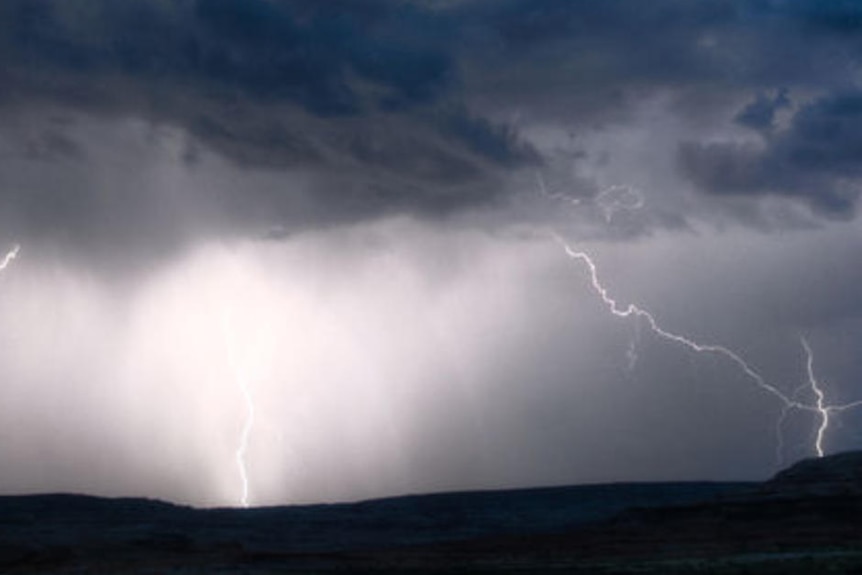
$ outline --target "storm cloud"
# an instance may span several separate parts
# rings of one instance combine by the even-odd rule
[[[680,159],[684,170],[696,184],[708,192],[718,194],[778,194],[804,199],[820,212],[830,216],[850,216],[861,191],[859,179],[862,174],[862,93],[855,91],[824,96],[800,107],[790,120],[789,126],[757,143],[686,143],[681,146]],[[742,118],[763,128],[772,126],[772,109],[759,99],[743,111]],[[758,114],[768,114],[769,118],[757,118]]]
[[[627,0],[593,3],[512,0],[421,3],[380,0],[341,2],[206,0],[66,3],[54,0],[13,0],[0,7],[2,103],[6,157],[21,167],[4,183],[4,212],[33,232],[68,242],[79,236],[100,236],[110,243],[136,243],[135,228],[179,241],[193,228],[209,229],[230,222],[243,234],[304,223],[348,222],[400,213],[434,217],[503,204],[534,180],[536,170],[560,174],[572,194],[591,199],[604,185],[579,157],[598,165],[606,157],[588,141],[590,134],[636,122],[641,103],[659,97],[670,99],[664,112],[692,127],[720,132],[737,123],[763,132],[790,97],[797,105],[789,130],[775,129],[766,143],[708,141],[677,134],[682,178],[704,191],[741,196],[768,193],[806,200],[820,213],[844,215],[856,205],[851,152],[824,132],[831,120],[854,121],[847,83],[852,82],[860,42],[852,32],[860,17],[854,3],[721,1],[696,3],[666,0],[646,6]],[[237,173],[282,173],[288,186],[257,186],[254,174],[231,191],[156,190],[145,184],[126,186],[122,176],[94,184],[79,172],[93,172],[109,161],[84,127],[92,120],[117,133],[117,145],[155,159],[160,169],[186,172],[193,181],[202,161],[224,162]],[[533,133],[534,126],[558,125],[577,141],[569,152]],[[58,199],[52,189],[51,177],[66,181],[70,189]],[[655,222],[679,221],[693,214],[664,212]],[[852,139],[852,127],[835,136]],[[185,204],[196,206],[187,217],[182,216]]]
[[[72,151],[85,163],[98,164],[106,161],[78,128],[94,115],[106,124],[129,118],[178,130],[181,149],[163,162],[179,161],[191,172],[205,149],[225,158],[238,169],[262,169],[315,176],[302,192],[287,189],[267,195],[265,212],[282,223],[295,224],[286,212],[299,211],[297,196],[307,193],[313,205],[301,217],[314,220],[372,217],[400,211],[435,214],[493,201],[500,189],[499,172],[538,163],[537,153],[512,130],[467,110],[453,92],[458,83],[456,62],[448,47],[446,26],[433,13],[407,4],[374,1],[340,3],[245,1],[90,3],[71,5],[61,2],[14,2],[3,5],[3,114],[12,117],[25,113],[38,117],[37,125],[28,124],[27,133],[7,135],[16,161],[61,164]],[[163,202],[158,190],[125,188],[120,182],[106,182],[116,202],[106,206],[103,190],[90,190],[90,183],[76,185],[74,175],[60,218],[74,226],[73,210],[94,215],[91,221],[81,220],[80,227],[98,231],[97,221],[132,218],[177,229],[137,204]],[[27,199],[7,198],[7,204],[45,233],[54,226],[38,224],[60,205],[41,197],[45,183],[26,181]],[[246,190],[232,192],[232,200],[219,206],[218,198],[196,197],[228,212],[239,203],[261,203],[261,196]],[[125,145],[137,146],[133,135]]]

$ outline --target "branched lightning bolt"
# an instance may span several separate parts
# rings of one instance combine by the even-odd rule
[[[708,353],[722,356],[734,363],[741,371],[761,389],[778,399],[782,404],[782,411],[776,427],[779,439],[778,450],[779,458],[783,444],[781,438],[781,427],[789,412],[795,409],[817,413],[820,418],[814,448],[819,457],[824,456],[823,442],[830,423],[830,414],[862,406],[862,400],[840,405],[826,405],[825,394],[815,376],[813,369],[813,353],[806,339],[802,338],[802,344],[806,354],[807,382],[789,396],[773,385],[769,383],[738,354],[724,346],[699,343],[691,339],[664,329],[650,312],[634,304],[622,306],[611,296],[608,290],[601,282],[596,264],[587,252],[574,250],[559,234],[551,233],[554,240],[561,245],[568,257],[586,264],[592,289],[601,299],[610,313],[618,318],[634,318],[643,320],[652,332],[665,340],[678,344],[698,353]],[[817,399],[814,405],[803,402],[797,399],[798,392],[805,387],[810,388]],[[631,347],[628,357],[631,361]]]
[[[583,263],[587,268],[592,289],[601,299],[608,311],[614,316],[620,318],[632,318],[643,321],[655,335],[698,353],[707,353],[722,356],[737,366],[756,386],[779,400],[783,407],[776,424],[777,444],[777,460],[781,463],[784,444],[782,427],[790,412],[797,410],[816,413],[820,418],[814,448],[819,458],[824,455],[823,443],[830,424],[830,415],[862,406],[862,400],[840,405],[827,405],[824,393],[813,372],[813,354],[810,346],[805,338],[801,338],[806,357],[807,380],[789,396],[770,383],[746,362],[739,354],[724,346],[711,344],[703,344],[684,336],[662,328],[652,313],[634,304],[620,305],[601,282],[595,262],[587,252],[575,250],[558,234],[552,231],[550,235],[563,249],[568,257]],[[595,200],[604,213],[605,220],[609,223],[615,212],[620,209],[635,210],[643,207],[644,201],[641,192],[629,186],[613,186],[601,192]],[[577,205],[579,200],[557,193],[548,193],[540,174],[537,174],[538,194],[545,199],[570,202]],[[640,331],[636,331],[627,351],[629,373],[633,370],[637,359],[637,345]],[[803,389],[810,389],[816,398],[814,405],[799,400],[798,395]],[[639,329],[639,322],[634,327]]]
[[[653,315],[648,311],[634,304],[629,304],[623,307],[612,297],[606,287],[601,283],[595,261],[585,252],[575,250],[557,234],[551,233],[552,237],[559,243],[570,258],[583,262],[588,270],[592,288],[599,295],[609,312],[613,315],[620,318],[636,318],[645,321],[651,331],[666,340],[676,343],[696,352],[716,354],[725,357],[738,366],[757,386],[776,397],[788,408],[811,409],[811,407],[794,400],[787,396],[774,386],[769,383],[736,353],[725,347],[718,345],[702,344],[686,337],[666,330],[661,327]]]
[[[241,432],[239,444],[235,452],[235,459],[241,483],[240,503],[242,507],[249,508],[249,484],[246,457],[250,436],[255,422],[255,408],[254,399],[251,392],[249,379],[237,351],[236,339],[233,328],[232,313],[227,309],[223,315],[222,327],[227,353],[229,367],[234,377],[237,386],[242,396],[245,407],[245,420]]]
[[[0,262],[0,271],[5,270],[11,262],[17,258],[19,252],[21,247],[19,244],[15,244],[12,249],[8,252],[6,254]]]
[[[815,445],[815,449],[819,458],[824,455],[823,441],[830,424],[830,414],[843,411],[857,407],[862,406],[862,400],[857,401],[846,404],[834,406],[824,405],[825,394],[814,373],[813,365],[814,359],[812,350],[806,338],[801,337],[801,342],[806,355],[806,369],[807,379],[806,384],[810,387],[816,398],[816,404],[814,408],[820,417],[820,423],[817,430]]]

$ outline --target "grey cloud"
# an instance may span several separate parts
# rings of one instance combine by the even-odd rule
[[[590,121],[623,116],[631,102],[659,89],[684,94],[693,90],[704,105],[718,96],[736,95],[742,90],[773,90],[780,86],[834,87],[846,82],[847,72],[858,59],[859,40],[850,34],[836,35],[832,27],[859,12],[854,5],[831,3],[829,9],[814,1],[778,2],[743,0],[696,2],[661,0],[647,4],[626,0],[614,0],[598,3],[574,3],[563,0],[508,0],[500,2],[475,2],[462,5],[463,28],[474,32],[464,39],[466,59],[474,64],[472,86],[490,101],[505,93],[511,100],[506,105],[525,105],[531,101],[549,102],[544,111],[571,120]]]
[[[299,0],[288,2],[217,0],[170,2],[139,0],[117,3],[98,0],[70,5],[52,0],[7,2],[3,9],[6,25],[5,60],[15,68],[40,65],[54,72],[95,76],[117,74],[146,81],[194,84],[229,95],[232,91],[261,99],[294,101],[317,115],[347,115],[359,112],[362,97],[348,79],[351,74],[376,85],[383,92],[369,104],[393,108],[430,100],[452,80],[452,60],[442,48],[433,20],[405,6],[378,1],[316,3]]]
[[[741,125],[760,131],[767,131],[773,129],[776,114],[779,110],[790,107],[791,103],[786,90],[780,90],[774,97],[770,97],[760,94],[749,104],[736,115],[735,121]]]
[[[721,219],[737,209],[737,198],[763,195],[807,201],[818,216],[851,216],[858,193],[854,164],[852,127],[833,140],[821,135],[827,111],[804,103],[788,129],[781,131],[786,116],[792,116],[794,102],[803,102],[813,94],[846,94],[860,65],[862,42],[852,31],[860,19],[857,3],[825,3],[806,0],[784,2],[741,0],[696,3],[665,0],[646,4],[623,0],[595,3],[574,3],[561,0],[509,0],[502,2],[467,2],[460,5],[466,28],[474,31],[460,50],[471,73],[464,79],[474,101],[502,117],[521,114],[544,125],[563,125],[574,134],[618,130],[637,125],[644,101],[666,100],[668,120],[661,129],[676,130],[680,137],[668,149],[679,148],[678,161],[684,178],[713,193],[705,208]],[[728,132],[740,126],[760,132],[765,142],[728,143]],[[637,174],[616,172],[610,178],[633,178],[625,183],[643,185]],[[689,217],[679,201],[670,207],[677,219]],[[689,205],[700,219],[714,217]],[[662,185],[654,193],[672,196]],[[738,221],[752,221],[747,212]]]
[[[189,222],[220,211],[234,230],[265,225],[317,225],[402,212],[432,217],[498,201],[505,173],[540,163],[539,154],[510,127],[472,112],[460,102],[456,59],[447,38],[458,31],[437,11],[408,3],[373,0],[328,2],[249,0],[136,0],[120,3],[98,0],[72,4],[55,0],[13,1],[0,6],[1,111],[5,117],[63,117],[65,124],[10,144],[32,162],[46,162],[44,175],[31,165],[7,176],[1,195],[8,230],[25,229],[29,235],[47,235],[73,245],[87,238],[87,250],[104,240],[115,245],[147,243],[147,237],[188,237]],[[222,193],[176,190],[168,195],[133,177],[130,186],[119,173],[94,182],[88,171],[105,172],[109,153],[86,148],[87,136],[80,137],[81,126],[93,121],[122,123],[127,118],[140,118],[154,127],[173,126],[189,136],[182,157],[190,171],[200,167],[201,157],[212,150],[248,172],[284,173],[287,180],[280,190],[270,183],[257,191],[251,178],[238,189]],[[139,155],[174,162],[158,150],[159,142]],[[306,182],[301,191],[291,181],[298,177]],[[130,176],[136,169],[133,162],[125,168]],[[165,204],[188,209],[164,209]]]
[[[756,196],[768,194],[788,196],[805,200],[818,211],[834,216],[851,215],[861,191],[859,179],[862,172],[862,92],[851,91],[829,94],[799,108],[788,128],[765,140],[764,145],[733,143],[709,143],[689,142],[682,145],[678,154],[682,170],[700,189],[715,195]]]
[[[752,94],[762,94],[736,115],[736,123],[768,133],[778,110],[786,108],[783,86],[792,94],[838,88],[858,61],[859,40],[849,32],[859,13],[853,4],[735,0],[713,2],[609,0],[600,4],[559,0],[479,0],[456,2],[261,0],[152,0],[63,2],[59,0],[11,0],[0,5],[0,111],[9,117],[28,111],[121,122],[130,117],[177,129],[189,137],[181,157],[189,170],[202,169],[202,159],[213,151],[249,174],[263,172],[304,180],[304,186],[242,183],[234,191],[198,192],[169,202],[189,205],[188,218],[203,218],[194,212],[223,212],[236,230],[258,217],[258,226],[319,225],[398,212],[437,216],[497,203],[508,195],[516,170],[549,167],[556,154],[522,138],[512,111],[564,125],[573,133],[631,120],[638,105],[653,94],[671,94],[677,116],[716,118]],[[753,148],[691,143],[682,147],[682,165],[697,185],[722,194],[774,193],[798,198],[814,185],[835,184],[812,203],[826,213],[846,213],[856,194],[847,190],[848,167],[838,167],[847,151],[816,140],[801,111],[788,134],[771,134],[767,153]],[[51,234],[57,221],[74,236],[97,236],[105,221],[155,220],[134,225],[144,235],[168,237],[187,221],[146,206],[162,196],[108,179],[69,187],[60,201],[56,191],[38,188],[24,198],[10,185],[1,192],[6,213],[24,214],[18,225]],[[78,125],[68,125],[18,143],[36,161],[51,163],[57,181],[76,177],[108,160],[81,143]],[[29,189],[38,185],[20,173],[9,178]],[[821,167],[788,166],[798,156]],[[573,181],[589,183],[590,175],[574,174]],[[793,174],[779,181],[777,168]],[[117,224],[110,235],[132,228]]]
[[[412,109],[432,105],[448,94],[457,79],[453,59],[446,45],[445,31],[433,13],[401,3],[377,1],[317,3],[297,0],[290,2],[219,0],[174,3],[140,0],[121,3],[94,1],[74,5],[48,0],[5,3],[3,10],[6,31],[2,54],[6,70],[6,101],[46,99],[74,106],[144,116],[185,125],[204,140],[236,139],[238,145],[269,149],[269,154],[284,156],[284,162],[304,162],[314,157],[312,139],[279,118],[281,106],[292,105],[317,120],[355,119],[375,112],[406,115]],[[485,158],[503,165],[522,158],[501,132],[489,130],[462,114],[448,113],[444,126],[448,136],[463,139],[466,147],[483,151]],[[251,114],[259,124],[242,121]],[[241,158],[253,161],[254,151]]]

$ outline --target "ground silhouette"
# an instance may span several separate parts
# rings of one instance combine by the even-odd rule
[[[197,509],[144,499],[111,499],[62,494],[0,497],[0,573],[249,573],[669,573],[862,573],[862,452],[853,452],[800,462],[763,483],[667,483],[599,485],[411,496],[347,504],[275,507],[252,509]]]

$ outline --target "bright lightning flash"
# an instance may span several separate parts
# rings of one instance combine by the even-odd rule
[[[816,404],[816,409],[821,418],[821,422],[818,428],[816,437],[815,446],[816,451],[819,457],[824,455],[822,444],[824,435],[829,425],[829,411],[824,406],[824,394],[814,374],[813,367],[813,356],[811,348],[806,339],[802,337],[801,342],[806,354],[806,367],[808,382],[817,399]]]
[[[803,338],[802,343],[807,355],[808,384],[817,398],[816,405],[806,404],[796,399],[796,394],[789,396],[769,383],[746,362],[741,356],[724,346],[702,344],[684,336],[665,330],[650,312],[634,304],[622,306],[611,296],[608,290],[600,281],[596,264],[587,252],[574,250],[559,234],[551,233],[554,240],[561,245],[568,257],[581,262],[587,266],[592,289],[601,299],[610,313],[618,318],[633,318],[643,320],[654,334],[666,340],[683,346],[694,352],[720,355],[737,365],[741,371],[761,389],[777,398],[782,403],[783,408],[779,426],[789,411],[795,409],[818,413],[821,419],[814,448],[819,458],[824,455],[823,440],[829,426],[829,417],[831,413],[862,406],[862,400],[847,404],[830,406],[825,404],[825,396],[813,373],[813,355],[807,341]]]
[[[19,252],[21,247],[19,244],[15,244],[11,250],[6,254],[0,262],[0,271],[5,270],[11,262],[17,258]]]
[[[249,377],[245,366],[239,354],[233,323],[233,317],[230,310],[226,310],[223,315],[222,327],[225,344],[227,351],[228,363],[237,386],[242,396],[245,407],[245,420],[241,432],[239,444],[235,452],[235,459],[241,484],[240,505],[245,508],[249,507],[249,483],[246,457],[250,436],[255,423],[255,408],[254,399],[251,392]]]
[[[856,407],[862,406],[862,400],[857,401],[842,405],[830,406],[824,404],[825,396],[820,384],[817,380],[814,374],[813,365],[814,360],[812,350],[807,340],[802,336],[801,342],[806,354],[806,361],[807,385],[812,390],[816,397],[816,407],[814,408],[820,417],[820,424],[817,431],[815,443],[815,448],[819,458],[824,455],[823,443],[825,435],[830,425],[830,414],[839,412]]]

